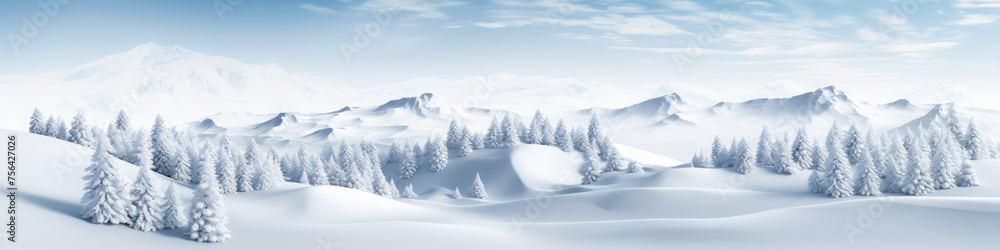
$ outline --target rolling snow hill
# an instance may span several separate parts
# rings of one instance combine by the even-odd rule
[[[562,182],[561,172],[574,170],[573,155],[547,146],[525,145],[509,149],[479,150],[467,157],[453,159],[442,173],[418,172],[431,178],[414,179],[421,196],[415,199],[389,199],[355,190],[331,186],[306,186],[288,182],[276,190],[224,195],[233,238],[223,244],[197,243],[186,238],[182,229],[145,233],[120,225],[96,225],[79,218],[79,198],[83,193],[81,176],[92,150],[48,137],[4,130],[8,134],[19,134],[20,166],[21,185],[19,189],[19,244],[2,243],[5,249],[41,248],[50,249],[87,245],[115,249],[132,249],[139,245],[146,249],[236,249],[259,248],[304,249],[407,248],[432,249],[562,249],[761,248],[974,248],[1000,231],[994,225],[1000,222],[1000,160],[977,161],[982,187],[940,190],[925,196],[854,197],[833,199],[806,191],[806,174],[781,175],[766,167],[751,175],[740,175],[729,169],[710,169],[649,165],[642,174],[606,173],[596,184],[583,186]],[[476,172],[482,173],[490,199],[450,199],[441,193],[455,187],[467,190]],[[119,161],[115,164],[132,179],[138,168]],[[183,201],[191,199],[191,186],[179,185]],[[159,178],[162,189],[172,179]],[[523,193],[529,194],[526,199],[514,197]],[[393,175],[389,165],[385,174]]]

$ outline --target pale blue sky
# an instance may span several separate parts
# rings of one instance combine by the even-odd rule
[[[305,72],[355,86],[372,86],[423,77],[457,78],[506,72],[518,75],[540,75],[610,82],[623,85],[683,82],[711,89],[792,84],[805,86],[886,84],[934,90],[944,84],[960,83],[971,92],[993,90],[1000,82],[1000,0],[916,1],[858,1],[836,0],[814,1],[570,1],[566,0],[424,1],[417,0],[267,1],[244,0],[234,6],[225,1],[71,1],[48,13],[37,1],[0,1],[0,28],[8,38],[0,50],[0,75],[63,70],[149,42],[186,47],[193,50],[259,64],[274,63],[291,72]],[[357,28],[377,20],[369,13],[396,9],[388,23],[379,26],[381,34],[346,61],[341,44],[353,44]],[[25,36],[23,20],[48,19],[33,36]],[[692,41],[703,40],[701,54],[689,56]],[[691,60],[679,68],[677,61]]]

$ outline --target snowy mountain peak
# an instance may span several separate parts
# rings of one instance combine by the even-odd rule
[[[202,54],[176,45],[168,46],[162,46],[154,42],[147,43],[137,46],[128,51],[125,55],[130,55],[137,58],[141,58],[143,63],[164,60],[172,61],[177,59],[195,56],[201,56]]]
[[[951,108],[953,104],[938,104],[931,108],[928,113],[905,124],[896,129],[903,130],[910,129],[912,130],[917,128],[922,127],[926,128],[946,124],[946,116],[951,112]]]
[[[686,101],[683,97],[676,93],[654,98],[620,109],[615,110],[615,113],[620,115],[627,114],[631,115],[636,114],[641,114],[661,117],[665,117],[676,113],[690,110],[694,108],[693,106]]]
[[[914,107],[914,106],[909,100],[905,99],[901,99],[888,103],[880,105],[880,106],[884,108],[899,109],[908,109]]]
[[[411,113],[420,116],[424,116],[424,117],[438,114],[440,109],[436,106],[437,101],[433,94],[429,93],[425,93],[415,97],[406,97],[390,101],[377,107],[374,111],[381,113],[389,113],[395,111],[402,111]]]

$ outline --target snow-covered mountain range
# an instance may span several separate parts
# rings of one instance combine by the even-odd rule
[[[137,120],[150,121],[158,112],[171,119],[191,120],[222,111],[240,111],[255,110],[259,112],[279,111],[285,109],[309,110],[313,107],[330,105],[336,102],[332,97],[352,95],[356,93],[352,88],[326,79],[299,73],[290,73],[273,64],[262,65],[248,64],[229,58],[207,55],[178,46],[162,46],[155,43],[147,43],[123,53],[113,55],[67,70],[49,73],[12,75],[0,77],[0,81],[11,98],[5,99],[4,117],[12,117],[30,113],[33,106],[69,117],[79,111],[84,111],[93,119],[103,120],[111,118],[120,108],[134,113]],[[21,124],[5,123],[0,125],[11,128],[21,128]]]
[[[557,120],[564,119],[572,126],[583,126],[593,113],[605,120],[618,142],[678,158],[685,158],[716,136],[729,137],[752,136],[765,125],[777,133],[786,133],[804,127],[815,134],[825,131],[831,122],[866,124],[877,129],[893,129],[938,119],[941,108],[952,104],[914,103],[905,99],[883,104],[861,102],[844,90],[831,86],[784,98],[762,98],[743,101],[700,104],[693,102],[682,91],[649,97],[663,91],[662,87],[655,90],[622,88],[606,83],[543,77],[521,77],[508,74],[498,74],[454,80],[442,79],[418,79],[360,90],[322,78],[299,73],[290,73],[273,64],[264,65],[248,64],[229,58],[207,55],[177,46],[165,46],[151,43],[68,70],[42,74],[26,74],[0,77],[0,83],[13,86],[2,115],[6,117],[27,117],[35,106],[49,113],[61,115],[67,119],[78,111],[86,111],[88,118],[99,123],[108,121],[122,108],[140,124],[148,125],[159,112],[171,123],[206,137],[224,133],[239,138],[262,138],[290,148],[335,141],[365,139],[387,144],[395,140],[417,140],[441,133],[452,118],[480,131],[484,131],[493,117],[519,113],[526,122],[537,108]],[[1000,112],[983,109],[956,107],[962,119],[978,118],[987,134],[994,134],[1000,121]],[[26,125],[15,119],[5,119],[0,126],[17,129]]]

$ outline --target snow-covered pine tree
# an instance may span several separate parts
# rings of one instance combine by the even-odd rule
[[[199,141],[195,136],[195,135],[189,132],[183,132],[178,134],[178,145],[179,145],[178,149],[180,153],[186,153],[189,159],[189,166],[191,178],[192,183],[195,183],[195,177],[202,166],[201,165],[203,154],[207,154],[201,151],[201,144],[200,146]]]
[[[938,142],[936,144],[936,149],[932,151],[931,169],[931,177],[934,181],[934,187],[937,189],[950,189],[956,187],[954,172],[954,170],[959,167],[952,164],[954,163],[952,154],[954,153],[949,146],[948,137],[954,136],[949,132],[947,133],[937,133]]]
[[[62,119],[62,117],[60,117],[56,119],[56,124],[55,131],[53,136],[58,139],[63,140],[68,140],[68,131],[65,120]],[[118,152],[117,150],[114,152]]]
[[[345,175],[345,183],[343,183],[345,187],[356,189],[361,189],[362,185],[360,179],[362,178],[361,173],[359,168],[360,162],[356,157],[355,151],[352,148],[345,140],[341,142],[339,157],[339,164],[343,170]],[[304,149],[299,153],[301,159],[305,153]],[[300,177],[295,179],[300,179]]]
[[[174,143],[168,142],[171,138],[170,131],[167,130],[164,119],[158,114],[151,132],[151,136],[153,160],[153,167],[152,169],[167,176],[173,176],[174,172],[174,168],[176,164],[173,160],[174,153],[176,150],[172,147]]]
[[[488,129],[484,139],[486,148],[497,148],[501,146],[502,137],[502,133],[498,119],[494,116]]]
[[[869,155],[871,159],[877,174],[880,178],[884,176],[883,172],[884,166],[885,150],[881,139],[875,135],[874,129],[870,129],[866,137],[867,146],[866,147],[869,151]]]
[[[414,191],[413,188],[412,183],[411,183],[407,185],[404,190],[401,194],[402,197],[407,198],[413,198],[417,197],[417,195]]]
[[[323,162],[327,175],[329,179],[330,185],[333,185],[346,187],[348,184],[348,178],[345,171],[343,169],[339,164],[337,158],[332,157]]]
[[[436,137],[432,138],[428,138],[425,142],[423,149],[424,156],[425,155],[429,155],[433,152],[437,142],[440,139]]]
[[[461,199],[463,198],[461,193],[458,187],[456,187],[452,195],[452,198],[455,199]]]
[[[712,161],[711,164],[716,168],[720,168],[725,167],[725,162],[727,161],[723,155],[728,151],[722,143],[720,137],[716,136],[713,143],[711,153],[711,157]]]
[[[902,183],[901,192],[910,195],[921,195],[930,193],[934,191],[934,182],[930,173],[930,161],[926,151],[923,150],[926,143],[923,138],[918,135],[911,140],[910,151],[905,178]]]
[[[862,171],[855,185],[855,192],[857,195],[868,196],[877,196],[882,194],[880,190],[881,188],[881,179],[879,176],[877,167],[871,159],[871,154],[867,151],[862,151],[857,166]]]
[[[475,132],[472,136],[471,142],[472,148],[476,150],[485,148],[485,142],[484,144],[483,135],[479,132]]]
[[[776,144],[772,139],[769,131],[766,125],[762,130],[761,134],[758,141],[756,156],[756,164],[759,166],[775,166],[776,160],[771,157],[775,155],[773,151],[781,149],[773,149],[772,146]],[[783,140],[776,140],[776,142],[780,142]]]
[[[591,145],[594,143],[587,143],[583,150],[584,154],[584,167],[582,171],[583,176],[582,183],[583,185],[591,184],[599,180],[601,172],[600,168],[598,167],[599,159],[596,151],[595,146]]]
[[[529,129],[527,139],[525,142],[531,144],[541,145],[544,140],[544,134],[543,121],[544,117],[539,108],[535,113],[531,122],[528,128]]]
[[[808,178],[808,188],[810,192],[819,193],[825,193],[826,191],[823,184],[825,182],[826,172],[826,158],[824,155],[825,149],[817,142],[819,141],[814,140],[812,150],[813,148],[812,163],[810,163],[814,166],[810,175]]]
[[[192,170],[192,183],[211,182],[215,182],[219,186],[219,176],[216,168],[221,158],[218,154],[217,148],[209,141],[205,141],[200,148],[202,151],[198,164],[199,166],[196,170]]]
[[[571,137],[574,149],[578,151],[583,152],[585,147],[590,146],[589,140],[584,129],[577,127],[572,130]]]
[[[396,187],[390,185],[380,167],[373,170],[372,187],[375,194],[378,195],[389,198],[392,198],[394,194],[393,191]]]
[[[174,183],[171,182],[168,187],[164,198],[165,198],[161,208],[163,214],[162,227],[161,229],[172,229],[187,226],[188,220],[187,216],[184,212],[183,202],[178,194]]]
[[[573,149],[572,145],[572,141],[569,135],[568,130],[563,120],[561,118],[557,125],[553,136],[554,138],[554,144],[559,148],[565,152],[569,152]]]
[[[415,160],[415,153],[411,152],[406,153],[400,165],[400,178],[407,179],[413,176],[416,172],[418,167]]]
[[[844,144],[845,152],[851,164],[857,164],[860,157],[862,151],[867,151],[866,143],[857,124],[852,124],[852,125],[845,136],[844,140]]]
[[[86,124],[86,120],[84,114],[81,112],[74,116],[67,141],[88,147],[93,147],[94,142],[90,129]]]
[[[57,125],[56,117],[54,116],[50,116],[47,120],[45,126],[46,130],[43,134],[43,135],[51,137],[55,137],[58,124]]]
[[[307,158],[309,163],[307,166],[309,167],[309,177],[311,185],[330,185],[330,179],[324,166],[321,160],[317,156],[313,154],[309,154]]]
[[[127,138],[121,134],[122,132],[115,128],[114,125],[109,123],[107,128],[104,133],[109,141],[109,148],[113,157],[121,159],[125,159],[129,149],[125,145],[125,140],[129,138]]]
[[[260,159],[261,163],[256,165],[260,166],[253,182],[254,186],[253,185],[254,190],[270,190],[279,187],[284,180],[280,170],[277,153],[272,150],[267,154],[262,154]],[[326,171],[325,166],[323,171]],[[320,164],[324,164],[322,161]]]
[[[84,188],[85,192],[81,200],[83,207],[81,214],[83,219],[91,219],[92,223],[111,224],[127,224],[131,223],[129,216],[132,209],[129,199],[128,188],[120,171],[111,161],[111,156],[107,154],[106,147],[103,143],[98,143],[97,148],[91,158],[91,164],[85,170],[86,174],[82,178],[86,182]]]
[[[191,160],[186,153],[181,150],[177,150],[179,151],[175,151],[176,155],[176,164],[174,168],[174,173],[172,178],[179,181],[183,183],[191,183],[192,181]]]
[[[218,160],[218,151],[211,142],[205,141],[199,146],[195,145],[191,148],[198,148],[199,154],[199,159],[194,160],[191,169],[192,176],[191,181],[196,184],[201,182],[203,177],[208,178],[212,180],[217,181],[215,170],[215,164]],[[207,168],[211,171],[205,169]]]
[[[829,131],[827,135],[825,147],[829,152],[829,148],[834,146],[833,142],[843,142],[841,131],[840,127],[839,127],[838,123],[834,122]],[[835,145],[838,147],[843,147],[843,145]]]
[[[461,141],[464,136],[462,133],[460,126],[456,120],[452,118],[447,135],[446,141],[446,145],[448,149],[458,149],[461,145]]]
[[[644,173],[645,171],[641,165],[637,162],[633,160],[629,160],[628,167],[628,173]]]
[[[378,149],[374,144],[374,143],[368,140],[363,140],[358,146],[362,154],[364,154],[365,158],[368,162],[370,167],[376,167],[381,166],[381,159],[380,161],[381,155]]]
[[[828,172],[826,178],[827,183],[825,193],[834,198],[839,198],[851,196],[854,192],[854,186],[853,175],[851,172],[851,166],[843,147],[837,145],[842,145],[835,137],[830,145],[835,145],[828,148],[829,154],[827,163]]]
[[[309,171],[306,169],[303,170],[299,172],[301,172],[299,177],[296,182],[307,185],[313,185],[310,183],[312,183],[309,177]],[[306,168],[306,165],[302,165],[301,168]]]
[[[421,146],[419,142],[414,142],[409,148],[412,150],[408,151],[413,153],[415,157],[418,157],[424,155],[425,153],[422,146]],[[406,152],[407,147],[404,147],[404,152]]]
[[[501,123],[501,138],[500,145],[503,147],[511,147],[520,143],[519,134],[516,124],[511,115],[506,115]]]
[[[397,185],[395,184],[394,179],[395,178],[393,178],[389,180],[389,185],[391,193],[390,198],[397,198],[401,195]]]
[[[390,146],[389,152],[385,162],[386,164],[393,163],[401,161],[403,153],[402,148],[399,143],[395,142],[393,142]],[[332,151],[332,146],[331,148],[331,153]],[[326,159],[328,158],[323,158]]]
[[[960,123],[961,123],[958,117],[958,112],[954,103],[952,103],[948,109],[948,113],[945,117],[945,125],[955,140],[959,141],[963,139],[965,135]]]
[[[754,155],[751,148],[744,137],[739,143],[737,156],[734,163],[734,167],[736,168],[736,171],[742,174],[748,174],[753,173],[756,169]]]
[[[962,187],[968,187],[979,186],[980,184],[974,168],[976,167],[970,160],[965,160],[962,165],[960,172],[957,176],[956,181],[957,186]]]
[[[222,194],[231,194],[237,192],[236,169],[235,163],[233,162],[234,158],[231,152],[220,146],[220,155],[215,168],[217,179],[217,189]],[[203,179],[202,183],[207,183]],[[201,177],[205,179],[205,176]]]
[[[609,137],[605,135],[605,136],[597,140],[596,143],[598,151],[598,156],[603,160],[609,160],[611,156],[611,152],[609,152],[613,149],[617,150],[616,149],[614,145],[611,141]]]
[[[236,154],[232,159],[235,167],[236,192],[246,192],[253,191],[253,182],[254,174],[256,166],[253,166],[248,163],[243,155]]]
[[[106,134],[102,130],[97,127],[91,127],[90,132],[91,135],[93,139],[92,138],[92,143],[96,146],[97,143],[105,143],[107,147],[105,148],[109,151],[107,153],[112,156],[112,159],[116,153],[112,147],[110,146],[110,142],[108,139]]]
[[[472,141],[471,143],[470,139],[472,138],[465,136],[467,137],[463,137],[462,141],[459,148],[458,149],[458,156],[461,157],[467,156],[473,153]]]
[[[597,114],[593,114],[590,121],[587,132],[588,140],[592,143],[604,137],[603,125],[600,119]]]
[[[289,157],[289,155],[285,154],[281,156],[280,164],[280,168],[284,178],[292,178],[294,165],[292,158],[293,157]]]
[[[226,225],[228,222],[227,214],[224,202],[218,188],[214,182],[203,182],[197,186],[189,209],[190,213],[191,223],[187,235],[192,239],[199,242],[223,242],[231,237],[230,231]]]
[[[987,159],[990,155],[989,151],[989,147],[986,143],[980,130],[978,124],[974,118],[969,123],[967,132],[966,132],[963,145],[965,149],[969,154],[970,159],[974,160]]]
[[[134,208],[134,213],[131,217],[132,221],[131,227],[135,229],[146,232],[153,231],[163,228],[163,212],[161,206],[162,195],[158,189],[159,183],[153,176],[152,172],[146,167],[140,167],[139,173],[133,184],[131,191],[131,203]]]
[[[433,149],[430,163],[430,170],[434,172],[439,172],[446,168],[448,161],[448,152],[446,148],[441,144],[443,144],[440,139],[438,139]]]
[[[30,118],[29,125],[29,132],[35,134],[43,135],[47,132],[48,128],[47,128],[45,123],[44,116],[38,108],[35,108]]]
[[[513,113],[512,118],[512,123],[514,126],[514,128],[517,132],[518,142],[524,141],[524,139],[528,137],[529,130],[525,123],[524,123],[519,115]]]
[[[374,170],[377,166],[373,166],[368,158],[368,154],[362,152],[360,148],[358,148],[355,154],[356,158],[358,162],[357,167],[359,179],[358,177],[357,182],[357,189],[365,192],[374,193],[373,186],[373,182]],[[445,148],[444,139],[438,139],[441,143],[440,147],[443,149]]]
[[[775,167],[775,171],[779,173],[786,174],[793,174],[801,169],[793,159],[790,151],[785,145],[784,140],[777,140],[776,142],[777,144],[776,151],[779,156],[776,160]]]
[[[693,168],[702,168],[704,165],[703,161],[702,163],[701,161],[702,157],[699,152],[697,152],[693,155],[692,159],[691,164]]]
[[[548,117],[543,117],[542,124],[542,145],[544,145],[555,146],[555,138],[554,129]]]
[[[825,147],[816,140],[813,140],[812,151],[812,156],[810,157],[812,161],[810,164],[813,166],[813,169],[825,169],[825,163],[827,159],[828,153]]]
[[[488,197],[488,195],[485,189],[483,182],[481,181],[479,173],[477,171],[477,174],[475,180],[474,179],[472,190],[470,194],[470,198],[483,199],[489,198]]]
[[[906,175],[905,166],[908,159],[906,150],[898,136],[893,136],[890,140],[891,144],[888,149],[883,172],[885,176],[884,185],[886,192],[895,193],[902,192],[903,181]]]
[[[243,167],[245,167],[245,171],[239,171],[237,175],[238,190],[242,184],[239,182],[243,180],[243,174],[248,175],[244,178],[248,178],[246,181],[247,189],[244,191],[251,191],[256,190],[255,185],[260,178],[260,172],[259,170],[263,168],[263,157],[258,146],[253,138],[250,138],[249,143],[241,155],[244,162]]]
[[[608,160],[604,169],[603,168],[603,172],[607,172],[623,170],[627,169],[627,161],[620,155],[615,147],[610,147],[608,151],[609,155]]]

